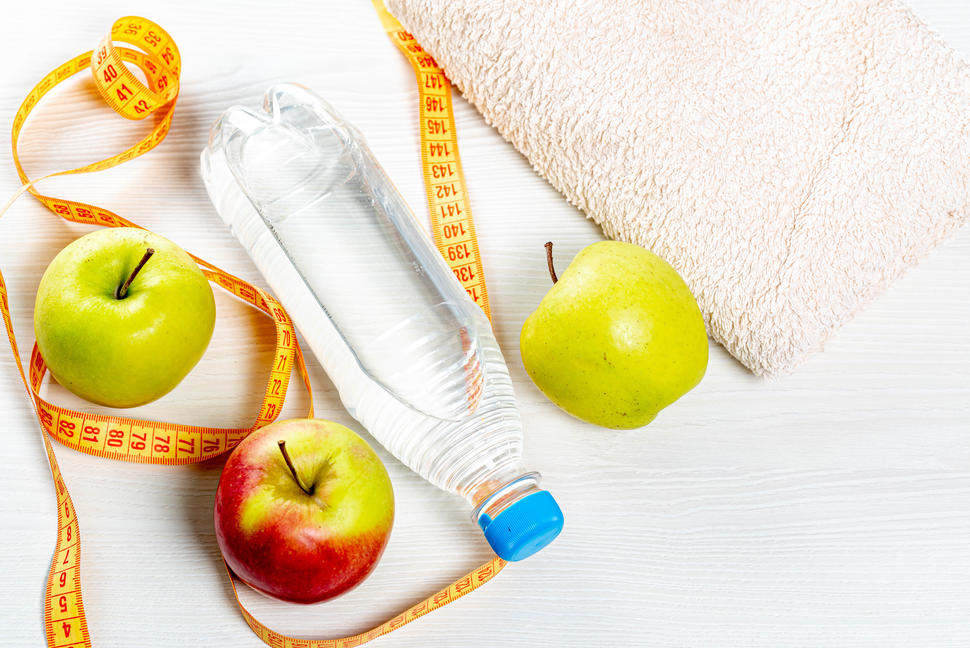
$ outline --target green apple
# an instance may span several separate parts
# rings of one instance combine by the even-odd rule
[[[362,437],[338,423],[316,419],[297,419],[273,423],[252,433],[238,445],[226,462],[217,488],[214,511],[216,539],[227,564],[243,581],[263,593],[288,602],[313,603],[332,598],[356,586],[374,569],[388,541],[394,519],[394,499],[390,480],[380,459]]]
[[[550,270],[555,283],[521,329],[520,348],[525,369],[539,389],[556,405],[579,419],[608,428],[627,429],[648,425],[661,410],[701,382],[708,363],[708,343],[703,317],[689,289],[674,269],[661,258],[638,245],[604,240],[586,247],[578,254],[557,282],[552,266],[551,244],[547,244]]]
[[[137,228],[106,228],[89,233],[68,245],[54,258],[42,277],[35,299],[34,324],[38,347],[54,378],[73,393],[92,402],[113,407],[134,407],[155,400],[172,390],[200,360],[212,336],[216,308],[210,284],[194,261],[185,251],[161,236]]]

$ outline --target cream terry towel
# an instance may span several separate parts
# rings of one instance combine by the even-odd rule
[[[438,61],[458,88],[540,173],[614,238],[640,244],[663,256],[681,273],[696,296],[714,338],[758,375],[789,372],[867,301],[970,216],[970,73],[967,64],[899,2],[890,0],[387,0],[388,8]]]

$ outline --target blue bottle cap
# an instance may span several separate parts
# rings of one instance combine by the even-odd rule
[[[506,561],[518,561],[530,556],[546,546],[556,538],[562,530],[564,522],[562,511],[549,491],[542,490],[531,494],[515,502],[503,511],[493,520],[486,515],[481,515],[478,521],[490,546],[497,555]]]

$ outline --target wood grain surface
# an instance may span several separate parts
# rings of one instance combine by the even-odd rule
[[[500,342],[509,362],[526,430],[526,456],[562,504],[567,522],[563,536],[536,557],[510,567],[485,588],[373,644],[387,647],[464,646],[968,646],[970,638],[970,229],[962,230],[860,314],[794,375],[767,382],[753,377],[716,346],[705,381],[642,431],[610,432],[573,420],[550,404],[526,378],[518,353],[518,329],[549,287],[542,243],[554,239],[560,270],[584,246],[602,237],[597,229],[532,172],[527,162],[458,98],[458,128]],[[0,26],[0,123],[7,129],[24,94],[46,71],[95,44],[117,16],[142,13],[163,25],[177,40],[185,61],[182,93],[170,136],[156,151],[120,168],[94,175],[47,181],[47,192],[109,207],[249,281],[263,281],[211,207],[199,177],[197,161],[211,123],[231,103],[256,103],[270,83],[288,79],[312,86],[361,129],[386,170],[416,211],[424,217],[413,75],[376,20],[369,2],[118,2],[8,2]],[[79,513],[83,542],[84,599],[95,647],[259,646],[234,605],[214,538],[211,510],[221,462],[172,469],[112,462],[56,448]],[[491,554],[462,500],[433,488],[381,450],[394,484],[399,509],[391,543],[376,573],[357,590],[331,603],[299,608],[243,592],[254,613],[275,629],[302,637],[342,636],[385,620],[485,560]],[[41,597],[55,537],[54,497],[36,423],[8,352],[1,352],[0,401],[3,466],[0,473],[0,646],[43,645]],[[219,293],[216,335],[202,363],[173,393],[136,414],[202,424],[245,424],[252,418],[271,355],[270,321]],[[121,150],[147,129],[105,110],[86,80],[78,78],[44,102],[23,132],[22,158],[33,177]],[[15,327],[25,349],[32,338],[32,300],[43,270],[60,248],[89,229],[61,221],[24,198],[0,222],[0,265],[10,288]],[[970,6],[963,0],[918,0],[911,4],[966,57],[970,57]],[[318,415],[356,427],[316,362],[311,365]],[[0,152],[0,194],[6,196],[19,186],[7,148]],[[45,392],[60,403],[95,409],[50,383]],[[307,398],[294,386],[287,412],[302,416]]]

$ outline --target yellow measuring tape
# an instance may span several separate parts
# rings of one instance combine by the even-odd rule
[[[174,41],[160,26],[142,17],[119,18],[95,50],[80,54],[47,74],[30,92],[17,111],[12,128],[13,159],[24,187],[0,210],[1,214],[26,190],[57,215],[74,222],[113,227],[141,227],[108,210],[89,204],[39,194],[34,185],[47,177],[97,171],[113,167],[148,152],[162,141],[169,130],[178,94],[181,59]],[[49,438],[82,452],[108,458],[145,463],[175,465],[202,461],[230,450],[250,432],[277,419],[282,409],[292,369],[296,367],[311,398],[308,416],[313,417],[311,385],[293,327],[283,307],[268,293],[193,255],[209,280],[273,318],[276,329],[276,352],[258,416],[249,428],[210,428],[80,412],[52,404],[38,394],[47,368],[36,345],[32,349],[29,369],[25,371],[12,326],[6,285],[0,273],[0,308],[16,364],[44,432],[42,436],[56,490],[58,531],[44,599],[46,644],[51,648],[88,647],[92,645],[83,606],[80,577],[80,532],[75,510]],[[23,125],[39,101],[56,85],[84,70],[91,70],[98,93],[114,111],[128,119],[156,118],[151,133],[124,152],[84,166],[30,180],[18,159],[18,143]],[[431,71],[424,60],[421,74],[441,77],[429,87],[444,104],[427,104],[433,108],[447,106],[446,114],[426,120],[422,111],[422,153],[437,244],[469,294],[488,313],[488,301],[461,171],[446,81],[440,70]],[[395,629],[466,594],[491,579],[506,563],[496,557],[440,592],[368,632],[340,639],[302,640],[287,637],[263,626],[237,601],[249,626],[267,645],[288,648],[333,648],[359,645]],[[148,84],[142,83],[127,66],[129,62],[143,71]],[[409,57],[420,51],[410,38]],[[141,51],[118,45],[114,42],[128,43]],[[384,26],[394,19],[383,15]],[[434,138],[425,142],[425,130]],[[440,219],[435,217],[434,206],[438,206]],[[422,105],[427,96],[421,87]],[[432,195],[444,197],[432,203]]]
[[[491,314],[484,273],[458,148],[455,122],[451,98],[451,85],[444,73],[434,60],[386,9],[383,0],[371,0],[389,37],[404,55],[414,70],[419,93],[419,111],[422,166],[434,241],[451,269],[468,294],[483,310],[490,320]]]

